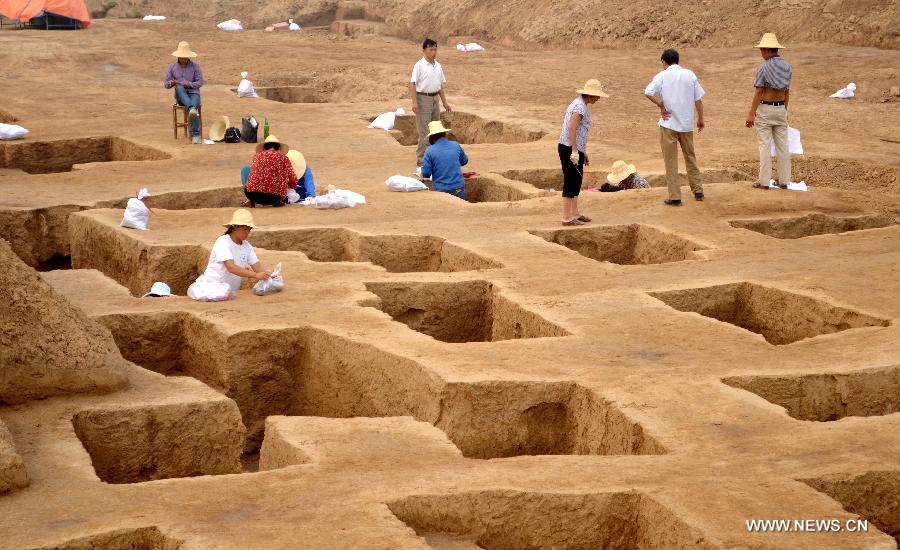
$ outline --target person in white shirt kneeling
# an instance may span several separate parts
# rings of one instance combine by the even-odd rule
[[[251,230],[256,227],[251,213],[245,209],[238,209],[234,213],[230,221],[222,225],[228,229],[215,242],[205,272],[198,278],[196,282],[215,283],[227,283],[235,293],[239,290],[243,277],[259,280],[267,280],[271,274],[266,270],[257,257],[253,248],[247,239]]]

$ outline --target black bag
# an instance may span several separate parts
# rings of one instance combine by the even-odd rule
[[[241,139],[248,143],[257,143],[257,135],[258,123],[252,115],[247,117],[242,117],[242,124]]]
[[[237,143],[241,141],[241,132],[235,127],[230,127],[226,129],[224,136],[223,141],[229,143]]]

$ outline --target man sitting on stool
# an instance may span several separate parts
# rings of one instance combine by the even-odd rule
[[[178,104],[188,108],[193,143],[198,145],[202,142],[200,134],[200,125],[198,108],[201,104],[199,89],[204,83],[204,78],[199,64],[191,60],[198,55],[191,50],[188,41],[182,41],[171,55],[177,58],[177,62],[170,64],[164,82],[165,89],[175,88],[175,97]]]

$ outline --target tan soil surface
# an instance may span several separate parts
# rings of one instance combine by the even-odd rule
[[[404,82],[420,51],[417,43],[378,32],[425,22],[452,33],[559,44],[557,7],[510,4],[481,17],[475,7],[454,2],[389,13],[385,2],[300,5],[324,27],[293,34],[215,31],[214,21],[251,13],[249,4],[210,3],[186,23],[188,3],[148,4],[146,9],[176,18],[162,23],[99,18],[88,32],[0,31],[0,65],[14,67],[0,110],[32,131],[26,140],[0,144],[0,232],[20,261],[3,247],[3,293],[28,299],[6,300],[3,353],[35,362],[50,331],[57,346],[46,350],[47,372],[62,373],[90,353],[120,357],[121,391],[59,396],[0,406],[0,493],[0,548],[897,548],[900,438],[900,309],[897,266],[900,261],[899,111],[881,95],[897,82],[900,51],[799,42],[829,31],[832,2],[820,9],[821,26],[781,21],[795,70],[790,121],[802,131],[807,157],[797,158],[793,177],[811,185],[810,193],[752,190],[756,139],[744,126],[758,54],[744,44],[755,39],[767,4],[716,3],[711,15],[736,14],[673,43],[704,44],[682,50],[684,65],[696,71],[707,91],[707,130],[695,137],[708,199],[665,208],[655,111],[640,92],[659,67],[659,44],[678,27],[654,23],[637,49],[513,50],[496,43],[478,56],[441,48],[454,118],[478,176],[468,182],[468,202],[438,192],[390,193],[384,179],[413,171],[414,153],[403,134],[366,129],[368,118],[408,103]],[[276,135],[305,153],[321,192],[330,184],[364,193],[369,203],[352,209],[257,208],[251,240],[266,266],[283,262],[287,287],[279,294],[257,298],[245,287],[234,301],[207,305],[183,297],[240,198],[239,171],[253,151],[251,144],[194,146],[171,134],[171,94],[160,86],[170,51],[189,38],[205,71],[204,127],[219,115],[268,117]],[[587,184],[597,185],[616,158],[635,163],[654,188],[610,194],[583,192],[580,207],[596,221],[576,231],[560,231],[557,140],[563,109],[586,78],[600,77],[612,97],[594,105]],[[838,19],[859,18],[834,41],[892,45],[896,5],[843,3]],[[860,519],[870,520],[868,532],[748,533],[749,519]],[[238,99],[232,91],[243,69],[259,87],[301,86],[306,103]],[[124,203],[141,185],[151,188],[149,232],[120,228]],[[275,3],[261,6],[252,28],[292,14]],[[860,84],[860,99],[843,103],[826,97],[852,79]],[[139,299],[156,280],[167,281],[179,297]],[[794,1],[788,14],[817,13],[812,3]],[[464,11],[485,26],[447,24]],[[605,25],[603,4],[580,20]],[[606,36],[600,26],[573,36]],[[857,33],[878,23],[884,34]]]

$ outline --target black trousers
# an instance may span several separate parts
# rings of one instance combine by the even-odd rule
[[[247,191],[245,189],[245,195],[252,203],[263,205],[276,206],[285,201],[286,198],[271,194]]]
[[[579,196],[583,180],[584,152],[578,151],[578,164],[576,165],[571,162],[570,157],[573,148],[559,143],[558,150],[563,173],[563,187],[562,196],[568,198],[574,198]]]

